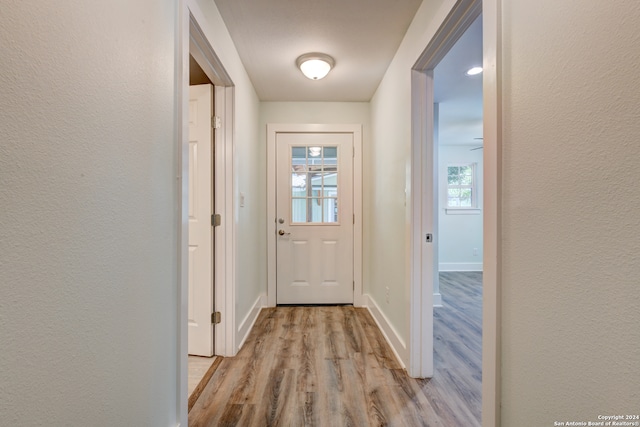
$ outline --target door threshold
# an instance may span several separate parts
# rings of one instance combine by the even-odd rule
[[[308,304],[277,304],[276,307],[321,307],[342,306],[353,306],[353,303],[315,303],[311,304],[307,303]]]
[[[211,379],[213,375],[223,360],[223,356],[213,356],[214,358],[213,362],[190,395],[188,399],[188,412],[190,412],[193,407]]]

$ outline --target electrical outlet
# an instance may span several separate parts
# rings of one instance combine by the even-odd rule
[[[389,287],[385,287],[385,291],[386,303],[389,304],[390,300],[390,291]]]

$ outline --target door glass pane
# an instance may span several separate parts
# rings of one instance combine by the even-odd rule
[[[336,198],[324,198],[323,201],[323,206],[324,222],[331,223],[337,222],[338,203]]]
[[[323,161],[324,171],[337,171],[337,147],[324,147],[323,152]]]
[[[307,192],[306,186],[307,178],[307,173],[292,173],[291,187],[292,191],[292,197],[305,197]]]
[[[325,172],[323,175],[323,191],[324,189],[323,195],[328,196],[337,197],[337,182],[338,174],[333,172],[327,173]]]
[[[302,223],[307,222],[307,208],[306,210],[307,198],[292,198],[292,223]]]
[[[292,158],[295,159],[306,159],[306,152],[305,147],[292,147]]]
[[[308,199],[308,208],[309,222],[315,223],[319,223],[323,222],[322,213],[322,209],[321,200],[323,199],[317,198]]]
[[[338,181],[337,162],[338,150],[337,146],[293,146],[291,150],[291,201],[292,223],[334,223],[338,222],[339,213],[338,208]]]

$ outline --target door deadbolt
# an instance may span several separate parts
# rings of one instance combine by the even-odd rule
[[[284,219],[282,218],[278,218],[278,222],[279,224],[283,224],[284,223]]]

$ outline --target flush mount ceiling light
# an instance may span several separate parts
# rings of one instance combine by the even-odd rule
[[[307,53],[297,58],[296,63],[298,67],[307,78],[314,80],[318,80],[324,78],[335,64],[334,59],[328,55],[321,53]]]
[[[466,71],[466,75],[471,76],[476,75],[482,73],[483,69],[483,68],[479,66],[476,66]]]

